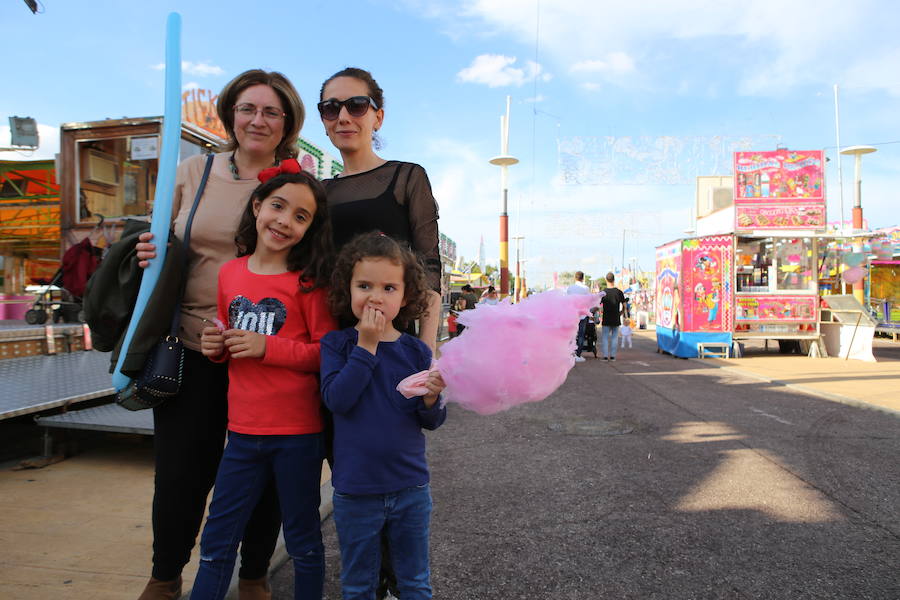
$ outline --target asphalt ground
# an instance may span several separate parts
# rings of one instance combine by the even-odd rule
[[[549,399],[485,418],[452,405],[445,426],[428,435],[434,506],[432,529],[432,581],[435,598],[459,600],[520,599],[770,599],[900,599],[900,419],[893,415],[830,401],[694,360],[683,360],[657,353],[653,337],[635,336],[635,348],[622,351],[614,364],[591,358],[575,366],[564,385]],[[340,598],[338,545],[332,518],[322,522],[327,556],[326,599]],[[292,568],[288,562],[273,575],[274,598],[292,598]]]

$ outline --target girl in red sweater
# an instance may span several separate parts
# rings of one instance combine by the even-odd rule
[[[269,477],[275,479],[282,510],[285,542],[295,568],[294,599],[321,599],[324,576],[324,555],[319,518],[321,468],[324,454],[318,375],[320,367],[320,339],[337,326],[327,307],[325,288],[331,251],[331,233],[324,188],[314,177],[302,171],[296,160],[290,159],[259,174],[260,184],[254,191],[243,214],[235,238],[239,257],[221,266],[218,284],[218,327],[205,327],[201,340],[202,353],[213,361],[228,361],[228,441],[217,474],[213,497],[201,540],[201,560],[191,599],[221,599],[227,592],[244,527]]]

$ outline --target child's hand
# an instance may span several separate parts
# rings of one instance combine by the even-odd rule
[[[225,351],[225,339],[222,331],[216,327],[207,327],[202,330],[201,337],[201,351],[204,356],[211,358],[215,358],[221,356]]]
[[[232,358],[248,358],[255,357],[260,358],[265,356],[266,344],[266,336],[259,333],[237,329],[231,329],[225,331],[223,335],[225,339],[224,343]]]
[[[429,391],[429,393],[423,397],[424,404],[429,409],[433,407],[439,395],[446,386],[439,372],[435,370],[429,372],[428,378],[424,385]]]
[[[369,306],[365,306],[357,327],[359,333],[357,345],[367,350],[375,356],[377,350],[377,346],[385,330],[386,320],[382,312]]]

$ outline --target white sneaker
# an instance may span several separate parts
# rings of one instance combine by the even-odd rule
[[[575,356],[575,362],[585,362],[586,359],[580,356]]]

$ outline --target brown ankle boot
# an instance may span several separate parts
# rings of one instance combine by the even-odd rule
[[[176,580],[166,581],[162,581],[151,577],[144,589],[138,600],[179,600],[182,595],[182,577],[179,576]]]
[[[258,579],[239,579],[238,588],[238,596],[239,600],[271,600],[272,596],[267,577],[263,577]]]

